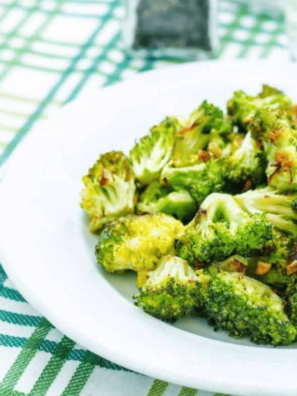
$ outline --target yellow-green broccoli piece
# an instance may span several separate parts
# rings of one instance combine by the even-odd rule
[[[90,221],[90,231],[96,232],[103,228],[107,222],[118,217],[133,213],[136,200],[135,193],[136,189],[135,184],[134,174],[129,161],[122,152],[113,151],[101,155],[98,160],[90,170],[87,175],[83,177],[84,188],[81,194],[81,206],[88,214]]]
[[[224,136],[232,132],[232,126],[229,120],[225,118],[222,111],[217,107],[205,101],[194,111],[181,130],[177,132],[177,138],[174,150],[173,161],[175,167],[183,167],[195,164],[197,159],[197,151],[206,149],[210,142],[215,142],[219,149],[223,149],[224,145]]]
[[[251,136],[250,132],[248,132],[245,137],[241,146],[233,154],[226,158],[226,176],[227,180],[242,190],[248,183],[253,187],[266,184],[267,180],[265,172],[267,164],[266,157],[260,146]]]
[[[232,273],[210,268],[211,280],[209,286],[208,296],[205,307],[206,316],[210,324],[217,329],[221,328],[227,330],[230,336],[237,338],[248,337],[254,342],[258,344],[287,345],[291,344],[295,339],[297,334],[296,330],[289,320],[283,309],[282,299],[278,296],[266,285],[254,279],[235,272]]]
[[[236,200],[244,210],[251,214],[260,213],[267,213],[267,218],[279,229],[291,235],[295,238],[297,238],[297,214],[296,210],[297,204],[297,193],[291,194],[283,194],[273,188],[268,187],[260,189],[251,190],[239,195],[234,196]]]
[[[137,142],[130,152],[130,158],[135,175],[135,177],[142,185],[146,185],[159,178],[162,170],[166,164],[171,159],[176,138],[177,131],[181,129],[181,125],[177,119],[168,117],[158,125],[153,127],[148,135],[144,137]]]
[[[137,272],[145,270],[151,270],[155,268],[161,257],[167,254],[174,254],[174,246],[175,238],[182,232],[184,227],[181,222],[170,216],[160,213],[149,215],[151,214],[140,216],[132,215],[118,219],[106,226],[100,234],[95,253],[99,264],[108,272],[113,273],[117,271],[132,270]]]
[[[209,194],[223,191],[225,183],[225,170],[224,163],[218,159],[211,158],[205,162],[190,166],[176,168],[173,163],[167,164],[163,170],[161,178],[164,183],[176,189],[181,188],[186,189],[196,201],[200,205]]]
[[[280,109],[285,110],[289,109],[292,105],[292,101],[289,97],[278,90],[267,85],[263,85],[262,92],[255,96],[248,95],[242,91],[236,91],[231,99],[228,101],[227,106],[228,114],[231,118],[234,125],[238,126],[241,130],[246,131],[247,126],[252,120],[257,110],[265,106],[266,107],[275,110]]]
[[[288,119],[285,112],[281,111],[271,111],[271,109],[265,107],[256,112],[249,127],[252,137],[262,146],[268,162],[266,173],[268,181],[268,185],[274,187],[283,192],[297,191],[297,153],[296,149],[297,145],[297,132]]]
[[[297,275],[295,274],[290,276],[289,276],[287,281],[286,288],[283,298],[284,302],[285,310],[293,326],[297,329]]]
[[[204,291],[208,286],[208,277],[203,275],[197,276],[192,268],[188,265],[186,261],[178,257],[168,255],[161,259],[156,269],[147,273],[146,278],[140,289],[138,294],[133,297],[136,305],[144,309],[144,311],[155,317],[168,322],[174,322],[181,318],[199,312],[204,306]]]
[[[209,196],[202,204],[197,215],[194,219],[186,228],[185,232],[178,238],[177,247],[177,255],[186,260],[194,267],[203,263],[207,264],[223,260],[233,255],[240,255],[244,257],[251,257],[257,255],[264,250],[268,242],[273,239],[272,230],[272,224],[267,221],[266,214],[258,214],[250,215],[243,210],[231,195],[214,193]]]

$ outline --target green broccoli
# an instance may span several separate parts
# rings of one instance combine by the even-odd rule
[[[273,160],[269,162],[266,172],[268,179],[268,185],[276,188],[281,191],[286,192],[297,192],[297,151],[295,146],[290,146],[275,151],[274,158]]]
[[[187,316],[203,309],[204,303],[204,294],[203,290],[208,287],[208,277],[203,275],[198,277],[190,266],[181,258],[168,255],[161,260],[156,269],[147,273],[147,278],[141,288],[139,293],[133,297],[136,301],[136,305],[143,308],[145,312],[149,313],[155,317],[168,322],[174,322],[182,317]]]
[[[285,310],[293,326],[297,329],[297,275],[295,274],[288,277],[287,286],[283,297],[284,301]]]
[[[296,238],[297,236],[297,214],[294,208],[296,204],[297,193],[291,194],[283,194],[272,188],[269,187],[246,192],[235,196],[236,201],[239,203],[244,210],[251,214],[260,213],[267,213],[267,217],[275,226]]]
[[[247,257],[251,257],[257,255],[264,250],[268,242],[273,238],[272,231],[272,224],[267,221],[266,214],[258,214],[250,215],[243,211],[239,205],[231,195],[214,193],[209,196],[202,204],[197,215],[194,219],[186,228],[185,232],[178,238],[177,247],[177,255],[184,259],[189,261],[189,264],[195,267],[201,263],[210,263],[223,260],[235,254]]]
[[[266,169],[266,173],[269,185],[283,192],[297,191],[297,153],[296,149],[297,145],[297,141],[296,130],[292,128],[285,112],[279,111],[272,111],[268,108],[262,108],[256,112],[254,117],[249,127],[253,138],[262,146],[268,161],[268,165]]]
[[[276,110],[277,109],[282,109],[287,110],[292,106],[292,102],[290,98],[276,89],[268,86],[264,85],[261,93],[255,96],[251,96],[242,91],[236,91],[231,99],[228,101],[227,106],[228,114],[231,118],[234,125],[238,126],[241,130],[246,131],[247,126],[251,122],[254,115],[257,110],[264,106],[270,109]]]
[[[240,148],[239,148],[230,156],[226,158],[227,170],[226,177],[232,184],[237,185],[239,190],[242,190],[248,182],[252,186],[257,186],[262,184],[266,184],[267,179],[266,176],[265,171],[267,164],[266,157],[257,143],[251,136],[251,134],[247,133]]]
[[[171,163],[167,164],[162,171],[161,178],[164,183],[176,189],[181,188],[185,189],[189,192],[199,205],[201,204],[208,195],[214,192],[222,192],[224,185],[225,171],[223,161],[212,158],[206,162],[202,162],[198,164],[181,168],[177,168]]]
[[[153,127],[148,135],[138,141],[130,152],[130,158],[135,175],[136,178],[141,184],[146,185],[158,179],[164,166],[171,159],[176,138],[176,133],[181,127],[181,125],[177,119],[168,117],[158,125]]]
[[[95,253],[99,264],[108,272],[113,273],[117,271],[130,270],[138,271],[154,269],[161,257],[167,254],[174,254],[174,242],[177,235],[183,231],[183,225],[177,220],[170,216],[160,213],[156,214],[139,216],[131,215],[116,220],[107,225],[100,234]]]
[[[108,221],[134,212],[135,199],[135,190],[134,175],[129,161],[123,153],[114,151],[103,154],[89,171],[87,175],[83,177],[84,188],[81,194],[82,201],[80,206],[88,213],[90,220],[90,230],[93,232],[99,231]]]
[[[195,164],[197,159],[197,154],[199,150],[204,150],[211,141],[216,141],[219,146],[224,144],[222,138],[218,144],[218,137],[232,132],[232,127],[230,121],[225,118],[222,111],[217,107],[204,101],[199,108],[194,111],[184,126],[177,134],[177,138],[173,156],[173,162],[175,167],[183,167]]]
[[[205,312],[209,323],[217,329],[221,328],[227,330],[232,337],[239,338],[248,336],[252,341],[258,344],[289,345],[295,340],[297,332],[293,325],[290,322],[284,311],[281,298],[275,294],[269,287],[254,279],[235,272],[232,273],[210,268],[211,280],[209,285],[208,296],[205,307]]]
[[[181,190],[175,191],[170,187],[163,185],[159,181],[154,181],[148,186],[140,196],[136,208],[137,212],[144,213],[156,213],[160,212],[172,215],[182,221],[188,222],[193,218],[198,209],[196,202],[186,190]]]
[[[272,287],[279,292],[283,291],[286,285],[288,277],[287,274],[287,267],[290,260],[293,243],[292,238],[285,233],[279,230],[275,227],[273,227],[273,238],[267,245],[263,256],[250,260],[247,269],[246,274]]]

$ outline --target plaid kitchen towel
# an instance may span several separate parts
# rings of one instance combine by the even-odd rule
[[[92,86],[97,88],[128,78],[138,72],[166,66],[183,60],[161,59],[133,59],[120,49],[120,23],[124,12],[121,0],[0,0],[0,165],[2,166],[18,144],[36,123],[41,123],[43,119],[69,101],[88,91]],[[195,396],[210,396],[210,393],[177,386],[131,372],[86,350],[63,335],[29,305],[14,287],[0,265],[0,396],[98,396]],[[246,5],[229,1],[219,1],[219,32],[221,40],[219,58],[265,58],[288,59],[284,29],[284,19],[281,15],[273,18],[263,14],[253,15]]]

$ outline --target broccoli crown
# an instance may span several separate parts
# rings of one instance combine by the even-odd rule
[[[177,134],[177,138],[173,156],[174,166],[177,167],[182,167],[196,163],[197,152],[200,150],[204,150],[211,141],[215,141],[218,146],[224,146],[224,140],[219,138],[219,135],[227,134],[232,132],[232,127],[230,121],[225,118],[222,111],[217,107],[205,101],[191,115],[189,119],[181,130]]]
[[[187,316],[203,309],[204,301],[203,289],[207,288],[208,278],[205,276],[198,277],[192,268],[188,265],[186,261],[178,257],[168,255],[163,257],[155,270],[148,272],[146,281],[142,286],[139,293],[133,297],[137,306],[142,307],[144,311],[162,320],[169,322],[174,322],[182,317]]]
[[[144,137],[138,142],[135,145],[130,152],[130,158],[136,178],[141,184],[145,185],[150,183],[153,181],[158,179],[164,166],[171,158],[176,138],[176,133],[182,127],[177,119],[168,117],[163,122],[158,125],[153,127],[148,135]]]
[[[266,107],[273,110],[282,109],[286,110],[292,106],[292,102],[290,98],[274,88],[264,85],[261,93],[256,96],[251,96],[242,91],[236,91],[231,99],[228,101],[227,108],[229,116],[231,116],[233,123],[243,130],[246,130],[247,126],[251,121],[257,110],[263,107]]]
[[[295,139],[294,133],[292,129],[288,118],[285,112],[281,110],[272,110],[268,107],[262,107],[256,111],[249,125],[249,129],[253,138],[254,139],[259,142],[263,142],[267,145],[273,145],[279,148],[285,147],[291,144]]]
[[[296,174],[297,168],[297,155],[296,148],[297,144],[296,131],[292,127],[286,113],[281,111],[272,111],[268,108],[261,108],[255,115],[249,127],[252,135],[263,148],[268,161],[268,165],[266,169],[266,173],[268,180],[268,184],[282,191],[297,191],[297,178]]]
[[[207,197],[209,195],[216,192],[221,192],[224,190],[225,182],[225,168],[223,162],[219,160],[211,159],[205,163],[205,170],[201,173],[200,177],[195,180],[190,184],[189,189],[190,193],[200,206]]]
[[[266,172],[268,179],[268,184],[273,187],[274,187],[283,192],[291,192],[297,191],[297,152],[295,146],[289,146],[276,150],[274,154],[273,160],[269,162]]]
[[[297,195],[296,193],[288,195],[279,193],[278,191],[270,187],[259,189],[253,191],[249,191],[245,193],[235,196],[236,201],[239,203],[244,210],[251,214],[258,213],[268,213],[267,217],[276,227],[285,232],[297,237],[297,213],[292,209]]]
[[[246,274],[257,279],[263,283],[268,284],[276,290],[282,292],[287,282],[287,268],[291,255],[293,244],[292,238],[285,233],[279,230],[275,227],[273,227],[273,239],[267,245],[264,255],[249,261],[249,263]],[[264,265],[264,271],[258,272],[258,267],[260,263],[260,267]]]
[[[163,170],[161,177],[164,183],[173,187],[174,188],[183,188],[190,192],[190,193],[199,205],[200,205],[208,195],[214,192],[219,192],[223,191],[225,174],[224,169],[224,164],[222,160],[218,160],[211,158],[207,161],[194,165],[181,168],[177,168],[171,163],[167,164]]]
[[[232,337],[241,338],[247,336],[254,342],[258,344],[287,345],[291,344],[295,339],[297,333],[284,311],[281,298],[276,295],[269,287],[256,280],[235,272],[233,273],[221,271],[211,277],[209,289],[209,296],[205,307],[206,315],[210,324],[215,326],[216,329],[222,328],[227,330]]]
[[[292,324],[296,329],[297,327],[297,275],[295,274],[293,275],[288,277],[287,286],[284,295],[283,299],[284,299],[285,310]]]
[[[93,233],[99,230],[111,219],[114,219],[127,214],[133,213],[135,202],[135,190],[134,175],[129,161],[123,153],[114,151],[103,154],[89,171],[87,175],[83,177],[84,188],[81,194],[82,201],[80,206],[88,213],[90,220],[90,229]]]
[[[262,184],[266,182],[266,176],[265,171],[267,164],[266,158],[264,154],[259,147],[256,141],[252,138],[250,133],[247,133],[240,148],[237,149],[231,156],[226,158],[227,168],[227,179],[236,184],[243,187],[249,180],[253,186],[256,186]]]
[[[148,186],[141,195],[136,207],[138,212],[145,213],[156,213],[160,212],[173,215],[182,221],[186,222],[191,220],[197,211],[197,204],[188,191],[184,190],[175,191],[170,187],[164,185],[157,181],[155,181]]]
[[[213,193],[202,204],[197,215],[194,219],[186,228],[185,232],[178,238],[177,247],[177,255],[189,261],[190,264],[194,266],[198,263],[209,263],[223,260],[235,254],[247,257],[254,256],[265,249],[267,243],[273,238],[272,231],[272,224],[266,220],[266,214],[259,214],[249,215],[241,209],[233,197],[227,194],[223,194]]]
[[[128,270],[140,271],[154,269],[161,257],[165,255],[174,253],[174,242],[177,235],[183,231],[183,225],[179,221],[170,216],[160,213],[156,214],[139,216],[131,215],[116,220],[105,227],[99,236],[99,240],[95,252],[98,263],[108,272],[113,273],[117,271]]]

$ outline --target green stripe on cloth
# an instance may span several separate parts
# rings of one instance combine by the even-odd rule
[[[48,390],[59,373],[66,360],[74,346],[74,342],[65,336],[57,346],[56,350],[45,368],[30,392],[28,396],[44,396]]]
[[[160,380],[155,379],[149,391],[147,396],[162,396],[166,390],[168,386],[168,383]]]
[[[75,56],[69,66],[61,76],[57,83],[55,84],[48,94],[25,124],[19,131],[15,138],[8,144],[5,151],[0,157],[0,165],[2,165],[6,159],[10,156],[12,152],[19,142],[23,139],[26,134],[32,127],[48,105],[52,101],[59,90],[66,81],[73,71],[78,63],[85,55],[88,50],[103,27],[104,23],[99,25],[91,35],[87,41],[81,47],[79,54]],[[110,7],[114,7],[115,2],[110,4]]]
[[[0,264],[0,290],[3,286],[4,281],[7,279],[7,276],[2,266]]]
[[[85,385],[96,365],[99,358],[92,353],[87,351],[83,360],[78,367],[75,372],[68,385],[65,389],[61,396],[78,396]]]
[[[2,310],[0,310],[0,320],[8,323],[15,324],[23,326],[32,326],[37,327],[39,324],[41,320],[41,316],[24,315]]]
[[[193,396],[197,395],[198,392],[199,391],[191,388],[183,387],[180,392],[178,396]]]
[[[0,396],[10,396],[13,389],[21,377],[24,371],[31,361],[35,355],[43,340],[48,333],[52,326],[45,318],[42,318],[41,322],[32,335],[28,340],[24,347],[21,351],[16,360],[7,373],[2,382],[0,386]]]
[[[0,287],[0,296],[7,299],[20,302],[26,302],[26,301],[23,297],[17,290],[9,288],[3,286],[2,289]]]
[[[55,8],[48,15],[45,22],[26,40],[26,44],[16,51],[16,56],[9,62],[8,66],[4,69],[0,75],[0,82],[6,77],[9,71],[11,66],[15,65],[27,51],[30,46],[39,36],[51,22],[55,15],[57,15],[63,4],[65,0],[59,0]],[[38,11],[39,9],[39,5],[43,0],[37,0],[37,4],[35,4],[32,8],[28,10],[27,18],[24,19],[21,24],[17,26],[17,30],[22,27],[22,26],[27,20],[31,16],[31,12]],[[13,32],[12,37],[14,36],[16,32]]]

